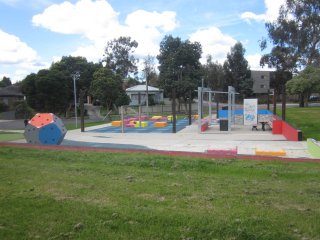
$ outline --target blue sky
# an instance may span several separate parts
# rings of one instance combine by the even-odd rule
[[[120,36],[129,36],[138,41],[139,46],[136,50],[136,56],[142,59],[149,54],[154,56],[158,54],[159,44],[165,35],[169,34],[201,43],[203,48],[203,62],[208,54],[212,55],[213,59],[222,63],[230,49],[237,41],[241,41],[246,50],[246,57],[252,69],[258,68],[261,54],[258,42],[262,37],[266,37],[265,22],[275,20],[280,6],[285,0],[244,0],[240,1],[232,0],[127,0],[73,0],[69,1],[53,0],[0,0],[0,77],[5,76],[10,77],[13,82],[19,81],[29,74],[50,66],[52,62],[57,61],[63,56],[84,56],[90,61],[96,62],[101,59],[107,42]]]

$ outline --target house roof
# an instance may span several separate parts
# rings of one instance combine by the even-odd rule
[[[126,92],[145,92],[146,90],[146,85],[137,85],[126,89]],[[148,87],[148,91],[151,92],[160,92],[163,91],[158,88],[154,87],[153,87],[149,85]]]
[[[23,97],[24,95],[24,93],[23,95],[19,86],[17,86],[11,85],[13,86],[9,86],[1,88],[0,89],[0,97]]]

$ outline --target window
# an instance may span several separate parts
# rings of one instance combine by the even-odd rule
[[[265,76],[263,75],[261,75],[261,79],[264,79]]]
[[[265,88],[265,86],[266,85],[262,84],[261,83],[260,88]]]

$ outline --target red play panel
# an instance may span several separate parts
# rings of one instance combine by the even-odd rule
[[[49,113],[39,113],[35,115],[29,122],[29,124],[31,124],[36,127],[38,128],[44,126],[53,122],[53,114]]]

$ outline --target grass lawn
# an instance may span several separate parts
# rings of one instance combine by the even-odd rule
[[[24,137],[22,133],[6,132],[1,132],[0,130],[0,142],[7,141],[11,141],[15,140],[24,139]]]
[[[320,126],[319,122],[320,116],[320,107],[309,107],[301,108],[296,107],[292,108],[286,108],[286,121],[295,127],[301,130],[302,130],[303,135],[304,139],[311,138],[315,138],[316,140],[320,140]],[[281,115],[281,109],[280,109],[276,112]]]
[[[73,152],[0,147],[0,239],[278,239],[320,239],[320,164],[312,163],[264,162],[250,161],[209,159],[138,154],[83,152]]]

